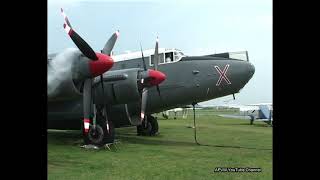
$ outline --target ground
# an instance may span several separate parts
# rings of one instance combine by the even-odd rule
[[[190,111],[187,119],[182,119],[180,115],[175,121],[173,117],[163,121],[159,113],[159,119],[160,135],[153,137],[146,137],[136,136],[136,128],[134,127],[117,129],[117,139],[121,141],[118,151],[96,150],[87,150],[80,148],[82,142],[80,134],[80,131],[68,131],[48,130],[48,180],[59,179],[74,179],[78,180],[87,179],[113,179],[118,180],[128,179],[132,180],[137,179],[153,179],[151,180],[174,179],[190,180],[199,179],[272,179],[272,127],[262,122],[255,122],[254,125],[249,125],[249,121],[219,117],[217,112],[199,110],[197,117],[197,138],[201,145],[196,145],[194,142],[193,129],[186,126],[193,126],[192,112]],[[247,172],[213,172],[216,167],[245,167],[261,168],[262,172],[249,173]]]

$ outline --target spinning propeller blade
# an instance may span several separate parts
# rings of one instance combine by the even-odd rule
[[[143,120],[145,116],[145,112],[147,103],[148,89],[149,88],[143,88],[142,96],[141,109],[141,121]]]
[[[141,44],[140,44],[144,69],[147,73],[148,74],[146,80],[144,79],[141,81],[144,86],[142,93],[141,102],[141,121],[143,121],[145,116],[145,112],[147,103],[148,91],[150,87],[155,86],[157,87],[157,90],[160,97],[160,93],[159,84],[165,80],[166,78],[165,74],[164,74],[156,69],[158,69],[159,58],[158,51],[158,37],[157,37],[155,49],[154,60],[154,70],[151,69],[147,70],[144,59],[142,48]]]
[[[119,35],[119,31],[116,31],[109,39],[105,45],[101,53],[96,53],[73,29],[69,20],[61,7],[61,12],[64,19],[64,28],[65,30],[72,40],[82,53],[85,56],[90,59],[89,63],[88,63],[91,75],[92,78],[100,75],[100,79],[102,88],[103,98],[104,98],[103,75],[103,73],[107,71],[112,67],[114,62],[110,56],[112,50]],[[83,96],[83,104],[84,126],[84,133],[86,136],[90,129],[90,119],[92,115],[92,109],[93,105],[92,90],[92,84],[93,80],[90,78],[84,79]],[[96,127],[95,120],[93,122],[93,126]],[[109,129],[108,124],[107,125],[107,129]],[[95,128],[92,130],[96,132]]]
[[[117,30],[109,39],[105,45],[102,51],[100,52],[109,56],[111,55],[111,52],[116,42],[119,35],[120,35],[119,30]]]
[[[83,90],[83,106],[84,124],[84,133],[88,133],[89,131],[89,125],[91,116],[92,102],[92,80],[88,78],[88,79],[85,80]]]
[[[145,71],[147,71],[147,70],[144,57],[141,43],[140,41],[140,47],[142,55],[143,66]]]
[[[101,53],[105,54],[110,56],[111,54],[111,52],[116,42],[119,35],[119,30],[115,32],[109,39],[105,45],[103,49],[102,51],[101,49]],[[109,124],[107,115],[107,111],[106,107],[107,109],[106,103],[103,104],[104,108],[106,121],[107,130],[109,134]],[[102,99],[104,99],[105,98],[104,91],[103,79],[103,75],[101,73],[100,77],[100,81],[102,90]]]
[[[65,22],[63,26],[65,30],[75,44],[83,54],[91,60],[98,60],[98,58],[92,48],[87,44],[85,40],[82,39],[80,35],[79,35],[73,30],[69,21],[62,8],[61,7],[61,12],[64,18]]]
[[[158,70],[159,57],[158,52],[158,44],[159,40],[157,36],[155,49],[154,58],[154,70]]]

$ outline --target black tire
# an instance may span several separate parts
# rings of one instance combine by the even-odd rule
[[[152,116],[151,115],[148,119],[150,122],[152,127],[150,135],[153,136],[154,136],[158,133],[159,129],[157,118],[156,118]]]
[[[140,136],[140,135],[145,136],[153,136],[157,134],[159,129],[159,128],[158,124],[157,119],[152,116],[148,116],[148,121],[146,127],[143,120],[142,124],[137,126],[137,135]]]
[[[97,113],[97,124],[99,124],[102,128],[103,126],[103,132],[104,134],[103,141],[99,144],[104,145],[108,143],[113,143],[115,138],[115,129],[112,121],[109,120],[108,122],[109,128],[109,132],[108,130],[105,117],[101,114]]]
[[[152,126],[149,120],[145,126],[145,122],[143,120],[142,124],[137,126],[137,135],[140,136],[150,136],[151,134],[152,128]]]
[[[137,127],[137,135],[140,136],[141,136],[143,132],[143,128],[142,125],[135,126]]]
[[[103,143],[105,144],[109,143],[113,143],[115,139],[115,129],[112,121],[109,120],[108,122],[109,126],[109,132],[107,129],[106,123],[103,124],[105,124],[104,133]]]
[[[108,122],[109,126],[109,131],[107,130],[107,126],[104,117],[97,114],[96,131],[96,132],[100,134],[94,135],[93,127],[91,125],[89,131],[89,132],[87,135],[83,135],[84,144],[92,144],[98,146],[102,146],[108,143],[113,143],[115,138],[115,129],[113,124],[112,121],[109,120]],[[83,122],[82,124],[82,132],[84,133]],[[102,138],[100,137],[101,135],[102,137]]]
[[[92,125],[90,128],[87,136],[90,144],[96,145],[98,146],[102,145],[103,140],[104,136],[104,132],[102,127],[98,124],[97,123],[95,128],[94,129]]]

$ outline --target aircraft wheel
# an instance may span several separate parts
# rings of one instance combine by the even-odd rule
[[[98,124],[102,127],[103,127],[104,136],[103,137],[103,142],[102,140],[101,144],[104,145],[108,143],[113,143],[115,138],[115,129],[112,121],[109,118],[108,120],[109,132],[108,130],[106,122],[106,119],[102,112],[102,109],[101,109],[99,110],[98,110],[96,115],[97,119],[97,124]]]
[[[95,128],[94,129],[92,125],[90,129],[89,130],[88,135],[89,143],[92,144],[97,145],[101,145],[103,141],[104,133],[102,127],[98,124],[97,123]]]
[[[109,131],[107,130],[107,126],[105,120],[105,118],[97,118],[97,122],[95,131],[91,125],[88,134],[84,136],[84,144],[92,144],[98,146],[102,146],[108,143],[113,143],[115,138],[115,129],[113,124],[112,121],[108,121],[109,127]]]
[[[159,130],[159,128],[157,118],[156,118],[152,116],[151,116],[147,119],[149,119],[152,127],[150,135],[153,136],[157,134]]]
[[[159,129],[157,119],[152,116],[148,116],[148,121],[146,125],[145,126],[145,122],[143,120],[142,124],[137,126],[137,135],[140,136],[138,135],[147,136],[153,136],[157,134]]]
[[[108,122],[109,126],[109,132],[107,129],[106,123],[103,124],[105,125],[104,128],[105,126],[104,131],[104,137],[103,142],[104,144],[109,143],[113,143],[115,138],[115,129],[112,121],[109,120]]]
[[[143,136],[150,136],[151,132],[152,126],[149,120],[146,125],[144,121],[143,120],[142,124],[137,126],[137,135],[140,136],[140,135]]]

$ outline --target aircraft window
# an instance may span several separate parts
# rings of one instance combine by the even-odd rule
[[[248,61],[249,58],[248,55],[247,51],[241,51],[237,52],[229,52],[229,57],[233,59],[244,60],[244,61]]]
[[[183,56],[186,56],[181,52],[176,52],[178,51],[174,52],[175,60],[175,61],[179,61]]]
[[[164,63],[164,54],[162,53],[160,54],[159,55],[159,63],[162,64]],[[149,64],[153,65],[154,63],[154,55],[151,55],[151,63]]]
[[[173,52],[168,52],[170,53],[166,53],[165,56],[165,61],[166,63],[171,62],[173,62]]]

